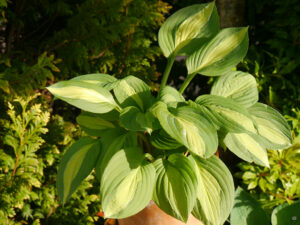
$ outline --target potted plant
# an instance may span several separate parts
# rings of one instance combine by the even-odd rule
[[[231,174],[222,161],[215,156],[218,146],[223,146],[244,160],[266,166],[269,165],[266,149],[280,149],[289,146],[292,138],[288,125],[283,117],[277,111],[266,105],[258,103],[258,94],[256,81],[252,75],[232,69],[245,57],[248,47],[248,27],[219,29],[219,20],[214,2],[206,4],[198,4],[181,9],[168,18],[162,26],[158,34],[159,46],[168,60],[158,93],[152,93],[151,88],[143,81],[133,76],[117,79],[112,76],[98,73],[79,76],[67,81],[58,82],[47,88],[53,95],[84,111],[77,117],[77,122],[87,134],[72,145],[63,157],[58,172],[57,185],[59,197],[65,203],[81,182],[94,169],[100,181],[100,196],[105,217],[118,219],[127,218],[140,212],[153,200],[161,210],[175,219],[186,222],[190,214],[206,225],[216,225],[223,224],[230,212],[233,205],[234,193],[234,186]],[[186,99],[181,95],[193,78],[199,74],[217,77],[209,94],[200,96],[194,101]],[[176,56],[186,56],[187,76],[179,90],[166,85],[172,65]]]

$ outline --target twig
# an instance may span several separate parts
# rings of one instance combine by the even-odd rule
[[[123,62],[121,66],[121,68],[119,72],[119,74],[123,74],[122,73],[125,67],[125,61],[128,55],[128,53],[130,45],[130,35],[128,35],[127,38],[126,48],[125,49]]]
[[[124,56],[120,71],[119,70],[119,74],[123,74],[122,73],[125,67],[125,61],[128,55],[128,53],[130,45],[130,32],[127,36],[126,48],[125,49]],[[128,4],[126,7],[125,15],[127,16],[128,14]],[[130,3],[131,2],[127,3],[130,4]]]
[[[95,56],[88,57],[88,59],[92,60],[97,59],[103,56],[106,51],[106,49],[104,50],[97,55]]]
[[[19,155],[16,155],[16,158],[14,167],[11,180],[12,180],[16,173],[16,170],[18,165]]]

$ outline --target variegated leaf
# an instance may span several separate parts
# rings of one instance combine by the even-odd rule
[[[104,88],[94,83],[90,83],[73,80],[63,81],[54,84],[47,88],[54,96],[62,100],[83,110],[94,113],[104,113],[108,112],[112,110],[118,106],[114,100],[114,99],[110,92]]]
[[[192,40],[196,38],[206,38],[210,37],[214,35],[218,32],[219,28],[219,19],[216,10],[214,2],[210,3],[193,5],[179,10],[167,19],[162,26],[159,31],[158,37],[159,45],[163,52],[166,57],[168,57],[171,55],[175,55],[186,45]]]
[[[147,108],[149,108],[152,104],[153,100],[153,96],[151,95],[150,88],[145,82],[133,76],[128,76],[118,82],[118,85],[114,88],[114,92],[117,99],[120,104],[124,107],[133,106],[138,107],[141,111],[145,112]]]
[[[89,135],[94,136],[98,136],[107,129],[116,127],[114,123],[103,118],[98,115],[100,114],[96,114],[87,112],[84,112],[80,114],[76,119],[77,122],[84,131]]]
[[[110,75],[98,73],[96,74],[90,74],[78,76],[74,78],[70,79],[73,81],[78,81],[86,83],[98,85],[110,91],[115,86],[117,85],[118,81],[116,78]]]
[[[173,150],[177,149],[183,145],[179,143],[176,140],[171,137],[163,130],[157,130],[153,132],[150,137],[150,141],[153,146],[159,149],[169,150]]]
[[[101,181],[101,178],[109,160],[111,158],[115,151],[126,148],[131,147],[136,147],[137,145],[137,141],[136,132],[127,131],[124,128],[118,127],[110,129],[109,129],[104,133],[103,134],[100,140],[102,150],[99,158],[96,164],[96,175]]]
[[[158,99],[163,102],[167,103],[178,102],[184,102],[185,100],[183,96],[174,88],[169,86],[167,86],[163,88],[159,93]]]
[[[241,61],[245,56],[247,52],[248,48],[248,28],[227,28],[220,31],[215,37],[210,40],[199,49],[192,54],[187,58],[186,63],[188,71],[188,74],[201,73],[199,74],[210,76],[219,76],[229,71]]]
[[[126,128],[129,130],[134,131],[145,131],[149,133],[151,133],[153,129],[154,123],[156,119],[154,117],[151,113],[147,111],[146,113],[141,112],[139,108],[132,106],[130,106],[123,109],[120,114],[120,121],[124,126]]]
[[[70,147],[62,158],[62,160],[59,166],[58,173],[57,184],[58,194],[60,199],[64,204],[68,200],[80,184],[90,173],[95,166],[100,153],[100,144],[98,140],[93,139],[89,137],[82,137],[77,141]]]
[[[170,136],[183,145],[191,151],[196,154],[203,157],[209,157],[214,154],[217,149],[218,141],[217,134],[215,129],[211,123],[207,121],[205,117],[198,113],[192,108],[187,106],[183,107],[180,107],[176,109],[172,108],[169,110],[166,104],[162,102],[157,102],[152,111],[159,121],[162,127]]]
[[[257,125],[258,133],[263,139],[263,143],[267,148],[272,149],[282,149],[291,146],[292,142],[292,136],[291,131],[288,124],[282,115],[277,111],[269,106],[261,103],[258,103],[249,108],[249,112],[250,112]]]
[[[240,158],[246,161],[251,162],[255,162],[256,164],[264,166],[269,167],[269,162],[267,153],[266,149],[262,143],[261,138],[257,135],[253,134],[241,133],[228,133],[223,140],[225,144],[230,150],[231,151]]]
[[[192,214],[206,225],[218,225],[223,224],[228,217],[233,206],[234,194],[234,185],[232,176],[230,172],[224,163],[218,158],[214,156],[207,159],[203,159],[199,157],[194,155],[195,156],[189,156],[190,161],[192,162],[196,172],[198,183],[196,199],[196,203],[192,212]]]
[[[198,109],[207,117],[218,127],[222,130],[233,132],[250,132],[255,133],[257,132],[255,126],[254,122],[251,116],[247,110],[242,106],[237,103],[231,99],[226,98],[221,96],[209,95],[202,95],[197,98],[195,102],[198,104]],[[192,106],[197,107],[195,104],[191,104]]]
[[[106,158],[107,162],[101,178],[101,185],[100,190],[103,210],[105,214],[105,217],[112,218],[119,218],[117,219],[128,217],[137,213],[147,206],[152,198],[155,182],[155,167],[145,159],[142,149],[135,147],[131,147],[129,148],[124,148],[120,149],[116,148],[110,153],[110,157]]]
[[[232,99],[239,104],[247,108],[257,103],[258,99],[258,90],[256,81],[254,77],[250,74],[239,71],[233,71],[219,77],[214,83],[211,90],[211,94],[221,96]]]
[[[171,154],[167,160],[163,159],[157,159],[154,163],[156,170],[157,178],[156,185],[154,190],[153,199],[160,209],[161,209],[166,213],[182,221],[186,222],[194,206],[196,198],[197,184],[197,178],[192,163],[184,155],[180,154]]]

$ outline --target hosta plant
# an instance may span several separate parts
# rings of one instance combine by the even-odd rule
[[[247,27],[219,29],[218,15],[213,1],[212,3],[193,5],[182,9],[170,16],[161,27],[158,36],[160,48],[168,60],[158,93],[153,93],[147,84],[133,75],[120,80],[110,75],[97,73],[79,76],[67,81],[61,81],[47,88],[57,98],[83,110],[77,118],[77,122],[87,134],[70,147],[63,158],[58,171],[57,187],[60,199],[65,203],[84,178],[94,169],[100,181],[100,196],[105,217],[114,218],[124,218],[136,214],[153,200],[164,212],[178,219],[186,222],[190,213],[207,225],[223,224],[233,207],[234,187],[231,174],[222,161],[214,155],[219,145],[228,147],[234,154],[249,162],[254,162],[260,165],[269,166],[266,148],[275,149],[285,148],[291,144],[291,134],[285,119],[275,110],[268,106],[258,102],[258,93],[255,79],[249,74],[232,70],[246,55],[248,44]],[[210,94],[200,96],[194,101],[185,99],[182,94],[190,82],[197,74],[217,77]],[[166,85],[175,57],[185,55],[188,74],[179,91]]]

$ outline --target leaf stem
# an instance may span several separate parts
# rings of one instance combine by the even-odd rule
[[[159,89],[160,92],[166,85],[170,72],[176,57],[175,58],[175,54],[173,54],[169,56],[168,59],[167,63],[163,76],[160,87],[160,91]]]
[[[152,154],[152,149],[151,145],[148,140],[146,136],[144,134],[138,133],[137,132],[138,136],[138,138],[139,136],[141,140],[145,145],[146,149],[142,149],[145,150],[149,153]]]
[[[179,90],[180,93],[182,94],[187,87],[191,81],[195,76],[197,73],[191,73],[193,74],[189,74],[182,85]]]
[[[154,162],[155,160],[155,159],[150,153],[146,153],[145,156],[150,162]]]

